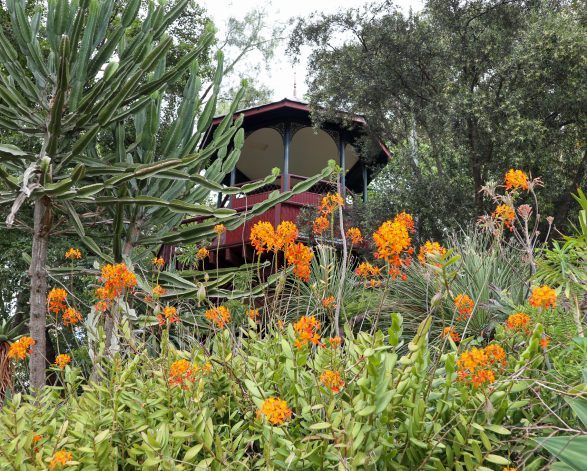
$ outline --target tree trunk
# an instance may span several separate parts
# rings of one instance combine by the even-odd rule
[[[49,198],[44,197],[35,201],[34,216],[34,230],[31,259],[29,274],[31,278],[30,303],[30,319],[29,328],[31,337],[35,340],[30,359],[30,386],[33,391],[37,391],[45,385],[46,377],[45,373],[46,369],[46,338],[45,334],[46,320],[47,274],[46,267],[48,243],[52,220],[52,210]]]

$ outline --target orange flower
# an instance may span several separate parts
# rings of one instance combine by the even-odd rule
[[[155,257],[152,259],[152,263],[157,269],[161,269],[163,268],[165,264],[165,260],[163,258],[159,257]]]
[[[506,467],[502,468],[502,471],[517,471],[517,468],[513,467]]]
[[[109,307],[109,303],[105,301],[98,301],[95,305],[94,307],[97,312],[105,312]]]
[[[64,450],[58,450],[54,454],[50,463],[50,469],[53,470],[56,466],[62,467],[66,466],[68,461],[72,461],[73,457],[72,453],[68,451]]]
[[[19,360],[24,360],[31,352],[32,346],[37,342],[28,336],[24,336],[19,339],[10,345],[7,355],[11,358]]]
[[[334,296],[328,296],[322,300],[322,305],[325,309],[329,309],[328,310],[333,308],[336,300]]]
[[[521,170],[510,169],[505,176],[505,186],[506,190],[518,189],[527,190],[529,189],[528,181],[528,177],[526,173]]]
[[[336,336],[328,339],[327,341],[331,348],[335,349],[341,346],[342,342],[342,340],[340,336]]]
[[[310,267],[310,263],[313,256],[312,249],[302,243],[295,244],[290,244],[287,248],[285,253],[287,261],[289,265],[294,265],[294,269],[293,272],[296,277],[304,281],[309,281],[311,272]]]
[[[413,229],[413,219],[408,213],[401,213],[394,218],[383,223],[373,235],[373,237],[377,250],[375,257],[385,260],[391,266],[390,271],[390,275],[394,278],[400,275],[400,268],[410,264],[409,256],[413,251],[410,233]],[[407,254],[408,258],[401,258]]]
[[[532,291],[529,301],[530,305],[536,308],[543,308],[548,309],[556,307],[557,295],[554,289],[546,285],[544,285],[539,287],[535,287]]]
[[[77,259],[81,259],[82,255],[80,250],[75,248],[70,248],[66,251],[65,256],[65,258],[68,259],[72,260]]]
[[[322,235],[325,231],[329,229],[330,225],[329,219],[324,216],[319,216],[314,220],[313,225],[313,233],[316,235]]]
[[[454,299],[454,303],[456,308],[459,315],[456,320],[462,321],[466,320],[471,316],[474,306],[474,302],[468,295],[464,294],[458,294]]]
[[[506,364],[506,354],[502,347],[495,344],[491,344],[486,347],[481,349],[474,347],[461,353],[457,361],[458,375],[459,380],[468,382],[476,388],[484,385],[493,383],[495,380],[495,368],[503,369]]]
[[[501,204],[497,206],[492,215],[494,219],[502,223],[511,230],[513,230],[513,223],[515,219],[515,211],[513,207],[507,204]]]
[[[220,307],[213,308],[206,311],[205,314],[206,319],[215,324],[219,329],[223,329],[230,320],[231,316],[229,309],[224,306],[218,306]]]
[[[246,311],[247,317],[252,320],[256,322],[260,315],[259,309],[255,309],[251,308]]]
[[[32,444],[36,444],[37,443],[42,439],[42,435],[34,435],[32,439]]]
[[[48,311],[57,314],[67,308],[65,301],[67,297],[67,293],[64,289],[60,288],[54,288],[49,291],[47,298]]]
[[[531,320],[529,316],[524,313],[518,312],[509,316],[506,322],[506,328],[513,331],[520,331],[525,333],[529,333],[529,331]]]
[[[355,227],[350,227],[347,231],[346,235],[350,240],[353,245],[357,245],[363,242],[363,237],[361,232],[359,228]]]
[[[299,233],[297,226],[293,222],[289,221],[282,221],[278,226],[276,231],[275,244],[275,250],[282,250],[291,244],[293,244],[298,237]]]
[[[442,334],[440,335],[444,338],[450,336],[454,343],[462,341],[460,335],[453,327],[449,326],[444,328]]]
[[[273,226],[270,222],[264,221],[258,221],[251,230],[250,237],[251,244],[260,255],[266,251],[269,252],[275,250],[276,244],[276,234]]]
[[[166,306],[161,313],[157,315],[157,319],[159,323],[159,325],[163,325],[167,323],[167,322],[172,323],[176,323],[180,320],[175,307],[171,306]]]
[[[328,215],[333,213],[339,207],[344,206],[344,200],[341,195],[337,193],[335,194],[329,193],[322,198],[321,205],[319,211],[324,215]]]
[[[321,374],[320,379],[321,383],[329,389],[335,394],[341,391],[345,384],[341,377],[340,373],[338,371],[326,370]]]
[[[195,371],[194,367],[191,363],[184,359],[180,359],[172,363],[170,367],[169,373],[169,377],[168,381],[171,386],[179,386],[186,390],[189,385],[189,383],[193,382]]]
[[[379,276],[381,272],[381,268],[374,266],[368,262],[363,262],[356,268],[355,272],[359,277],[366,278],[372,276]]]
[[[115,264],[116,265],[108,264],[102,267],[100,280],[103,284],[102,288],[97,288],[96,293],[97,297],[103,301],[111,301],[122,295],[126,290],[136,287],[137,281],[135,274],[131,272],[125,263]]]
[[[421,264],[426,263],[428,255],[434,255],[441,256],[447,253],[446,248],[442,246],[437,242],[427,240],[424,245],[420,247],[418,258]]]
[[[166,290],[164,288],[157,284],[153,289],[152,292],[154,297],[158,298],[162,296],[166,293]]]
[[[75,325],[79,323],[82,319],[82,316],[80,312],[75,309],[71,307],[70,307],[65,310],[65,311],[62,316],[62,321],[64,326]]]
[[[203,260],[209,257],[209,251],[207,248],[203,247],[199,249],[196,254],[196,258],[199,260]]]
[[[63,370],[71,361],[72,360],[70,356],[66,354],[61,354],[56,357],[55,361],[55,365],[59,367],[59,368]]]
[[[540,340],[540,345],[544,350],[547,349],[548,346],[550,342],[550,338],[546,336],[543,336]]]
[[[309,343],[316,345],[320,344],[320,338],[319,331],[322,324],[313,316],[302,316],[294,325],[294,330],[296,333],[297,337],[294,343],[296,348],[301,348]]]
[[[257,412],[257,418],[265,417],[270,424],[279,426],[283,424],[292,417],[292,411],[288,406],[286,401],[276,397],[270,397],[263,402],[260,408]]]
[[[214,232],[218,235],[220,235],[226,232],[226,227],[223,225],[225,224],[218,224],[214,226]]]

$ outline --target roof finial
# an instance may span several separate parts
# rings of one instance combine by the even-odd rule
[[[294,76],[293,93],[293,98],[297,99],[297,79],[296,72],[294,69]]]

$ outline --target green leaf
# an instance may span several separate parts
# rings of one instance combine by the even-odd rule
[[[559,459],[575,470],[580,471],[585,470],[585,453],[587,449],[587,436],[559,436],[555,437],[551,437],[535,440],[550,452],[551,454]]]
[[[308,428],[311,430],[321,430],[331,428],[332,424],[328,422],[321,422],[313,424]]]
[[[510,462],[510,460],[504,457],[497,455],[493,454],[489,454],[485,456],[485,460],[495,464],[502,465],[508,465]]]

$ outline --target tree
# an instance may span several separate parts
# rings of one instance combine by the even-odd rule
[[[250,191],[277,178],[277,171],[263,181],[240,188],[224,188],[220,183],[236,164],[245,138],[238,119],[232,117],[242,95],[241,91],[204,148],[201,144],[214,116],[224,70],[222,52],[217,52],[213,76],[205,94],[201,95],[202,79],[196,59],[209,48],[214,38],[213,28],[207,28],[194,46],[171,66],[166,59],[173,42],[165,31],[184,10],[187,0],[170,7],[150,5],[140,26],[135,22],[141,5],[139,0],[131,1],[118,12],[112,0],[88,0],[78,5],[59,0],[49,5],[45,27],[40,29],[41,14],[26,19],[22,4],[13,0],[7,4],[18,49],[14,48],[4,35],[0,34],[0,51],[7,73],[0,84],[1,111],[0,123],[5,129],[33,136],[38,143],[24,151],[12,145],[0,145],[0,176],[8,190],[0,194],[0,201],[13,204],[6,223],[11,227],[21,206],[30,201],[34,204],[33,237],[31,260],[30,333],[36,342],[30,362],[31,386],[38,390],[45,382],[45,340],[47,281],[47,256],[54,214],[65,215],[84,246],[104,261],[133,263],[149,254],[163,242],[198,241],[212,237],[214,224],[221,222],[230,230],[328,175],[328,170],[285,193],[275,194],[244,215],[228,209],[216,210],[203,204],[212,189],[227,194]],[[175,120],[163,128],[160,121],[160,112],[167,87],[185,74],[187,78]],[[95,222],[112,225],[111,250],[102,250],[89,230]],[[121,305],[106,318],[106,346],[110,344],[125,308]],[[175,230],[186,215],[210,217],[205,222]],[[184,292],[187,283],[176,277]],[[88,206],[93,208],[89,215],[82,211]],[[218,287],[223,281],[209,282]]]
[[[586,129],[587,85],[583,75],[587,48],[584,17],[578,2],[550,1],[469,0],[463,1],[428,0],[422,13],[404,15],[386,1],[313,20],[300,19],[290,40],[290,49],[295,55],[305,43],[315,46],[309,64],[309,96],[318,120],[340,116],[339,111],[364,114],[373,132],[395,147],[394,168],[404,173],[390,172],[390,184],[401,202],[427,194],[432,183],[435,197],[423,200],[426,211],[439,210],[439,220],[431,232],[438,234],[454,226],[455,222],[469,220],[486,209],[479,191],[488,180],[501,178],[509,167],[520,166],[534,174],[544,176],[548,190],[541,206],[554,213],[559,224],[566,222],[569,208],[567,190],[585,181],[586,164],[584,135]],[[398,181],[406,182],[404,194]]]
[[[3,128],[32,137],[36,140],[36,146],[23,151],[11,145],[2,145],[0,175],[10,190],[0,195],[1,203],[12,202],[12,207],[6,221],[9,228],[13,225],[18,211],[25,202],[32,201],[34,205],[31,263],[30,332],[36,343],[30,363],[32,388],[41,388],[45,380],[45,327],[47,280],[46,266],[48,246],[56,201],[71,209],[71,199],[88,198],[105,188],[116,185],[116,179],[82,186],[87,166],[93,162],[84,151],[101,131],[147,104],[151,96],[185,71],[197,56],[214,38],[210,30],[203,36],[200,44],[182,58],[174,67],[166,68],[162,59],[173,43],[165,32],[167,28],[181,13],[188,2],[183,0],[170,8],[150,6],[140,29],[130,31],[141,5],[139,0],[130,1],[122,11],[115,11],[113,0],[86,0],[80,3],[69,4],[63,0],[49,3],[46,18],[39,11],[27,19],[22,1],[8,0],[7,5],[15,41],[9,41],[4,32],[0,32],[0,55],[5,71],[0,78],[0,97],[2,101],[0,124]],[[132,169],[145,175],[156,170],[152,166]],[[159,67],[157,80],[145,80]],[[160,168],[178,166],[177,161],[163,163]],[[115,53],[118,61],[111,61]]]

